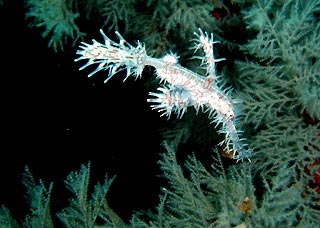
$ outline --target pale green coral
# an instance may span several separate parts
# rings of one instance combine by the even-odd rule
[[[305,167],[319,157],[320,149],[319,137],[320,99],[320,45],[319,0],[280,0],[232,0],[242,7],[250,38],[234,58],[236,62],[236,69],[230,69],[229,73],[237,83],[236,93],[242,98],[243,126],[251,126],[248,137],[249,145],[255,148],[251,164],[247,162],[226,166],[219,155],[219,147],[211,160],[201,163],[196,154],[190,155],[185,162],[179,162],[177,155],[178,145],[190,140],[201,145],[206,144],[208,135],[203,126],[201,117],[195,118],[192,112],[185,121],[175,125],[163,133],[164,137],[176,142],[165,144],[165,150],[159,163],[166,184],[162,186],[158,205],[154,211],[144,211],[134,212],[130,221],[126,223],[108,206],[106,197],[113,179],[107,176],[102,184],[97,184],[93,191],[89,191],[90,166],[82,165],[79,171],[70,173],[65,183],[72,194],[68,205],[58,213],[58,219],[67,227],[142,227],[146,228],[175,227],[281,227],[317,227],[320,222],[319,203],[319,195],[309,186],[312,176],[305,173]],[[174,50],[180,48],[194,31],[187,26],[200,27],[223,36],[217,21],[209,15],[217,1],[180,1],[150,0],[141,8],[136,4],[142,1],[118,1],[90,0],[81,5],[86,10],[88,21],[94,13],[101,13],[100,22],[112,30],[116,28],[122,29],[147,43],[148,51],[160,56],[170,47]],[[39,27],[44,30],[43,36],[49,39],[49,46],[57,50],[68,45],[68,40],[75,40],[83,35],[75,20],[80,16],[76,5],[77,1],[49,0],[40,1],[28,0],[26,5],[29,10],[26,15],[33,27]],[[35,180],[27,169],[22,182],[26,185],[31,210],[24,221],[16,221],[7,207],[2,206],[0,210],[0,227],[52,227],[54,218],[50,216],[50,195],[56,189]],[[247,213],[241,207],[244,202],[249,202]],[[227,65],[234,60],[227,58]],[[239,34],[233,34],[234,38]]]
[[[67,189],[73,194],[69,201],[69,205],[60,212],[57,215],[62,222],[66,228],[82,228],[96,227],[98,223],[97,220],[102,219],[103,223],[103,227],[124,227],[124,223],[109,207],[106,198],[108,192],[111,184],[115,178],[110,178],[106,175],[103,184],[96,184],[94,190],[92,194],[89,193],[90,177],[90,163],[87,165],[82,165],[79,171],[75,171],[70,173],[67,178],[65,182]]]
[[[28,9],[26,16],[30,20],[30,27],[40,27],[44,30],[42,34],[43,37],[49,38],[49,47],[53,47],[55,51],[62,49],[67,43],[71,41],[75,42],[84,35],[81,31],[81,27],[75,22],[80,17],[84,17],[88,22],[92,17],[97,18],[97,26],[102,27],[106,30],[118,30],[123,34],[133,33],[147,45],[149,52],[158,55],[162,55],[170,48],[174,48],[177,43],[173,41],[177,39],[184,42],[188,42],[195,30],[201,28],[209,32],[214,31],[220,34],[223,32],[218,27],[219,22],[211,15],[215,7],[225,7],[222,0],[218,0],[212,1],[208,0],[204,1],[197,0],[191,1],[184,1],[150,0],[145,3],[138,0],[91,0],[87,1],[73,0],[69,1],[61,0],[27,0],[25,7]],[[80,12],[85,11],[84,16]]]
[[[319,157],[320,148],[319,143],[319,136],[320,132],[318,123],[320,110],[319,102],[320,74],[319,62],[320,27],[318,15],[320,7],[320,1],[309,0],[305,1],[294,0],[278,1],[257,0],[252,6],[244,12],[248,27],[252,34],[252,39],[242,46],[247,61],[237,61],[237,65],[239,74],[238,79],[242,88],[238,93],[243,99],[243,110],[245,114],[244,123],[254,126],[249,139],[250,144],[255,148],[254,159],[257,173],[261,172],[266,178],[272,179],[275,173],[284,172],[281,168],[284,164],[288,164],[287,169],[291,171],[286,178],[296,181],[301,186],[307,186],[313,178],[305,173],[305,168],[313,161]],[[315,210],[316,192],[312,190],[306,193],[306,199],[301,199],[292,211],[301,210],[298,214],[313,214],[305,217],[308,221],[312,222],[316,214],[319,218],[319,211]],[[301,221],[297,221],[297,227],[303,226]],[[274,227],[273,224],[266,223],[266,227]],[[304,191],[300,186],[300,192]]]
[[[79,15],[76,8],[77,0],[66,1],[62,0],[44,0],[40,1],[36,0],[27,0],[26,5],[28,11],[25,18],[30,19],[30,27],[39,27],[43,29],[42,36],[49,39],[48,46],[53,48],[56,51],[65,49],[63,48],[70,40],[74,42],[84,35],[80,30],[78,26],[75,22]]]
[[[320,69],[319,61],[320,25],[315,15],[319,10],[319,1],[307,1],[303,3],[300,1],[287,1],[282,5],[278,2],[276,7],[274,1],[263,1],[259,0],[246,14],[248,21],[248,27],[257,29],[257,36],[241,47],[258,62],[237,62],[241,72],[240,79],[245,88],[243,95],[245,103],[246,121],[253,121],[256,126],[261,125],[280,115],[296,112],[294,110],[306,111],[314,118],[319,118],[319,89],[320,85],[319,76]]]
[[[320,212],[306,203],[307,194],[302,194],[301,180],[294,180],[289,164],[283,164],[276,172],[268,171],[274,175],[258,176],[262,181],[263,189],[262,195],[256,191],[252,173],[253,163],[241,163],[227,168],[216,151],[212,159],[210,168],[206,168],[193,154],[189,156],[184,164],[180,164],[177,160],[177,142],[163,143],[166,149],[159,162],[163,177],[167,184],[162,187],[159,203],[155,211],[141,211],[133,213],[131,220],[127,224],[109,207],[106,197],[113,179],[107,176],[102,184],[96,184],[93,191],[89,191],[90,179],[90,162],[87,166],[82,165],[79,171],[71,172],[65,182],[68,189],[73,193],[68,206],[56,214],[66,228],[86,228],[93,227],[108,228],[112,227],[131,228],[164,228],[169,227],[198,228],[219,227],[223,228],[240,227],[268,227],[272,228],[303,227],[317,227]],[[24,227],[52,227],[51,219],[48,207],[50,200],[51,185],[47,190],[42,183],[38,185],[32,183],[28,191],[32,207],[32,216],[26,221],[35,221],[35,223],[24,223]],[[3,207],[0,211],[0,223],[6,225],[11,224],[11,227],[19,227],[17,223],[13,220],[8,209]],[[27,171],[26,175],[29,179],[30,175]]]
[[[303,111],[306,111],[312,118],[320,120],[320,67],[312,67],[304,70],[304,75],[303,79],[301,79],[295,88],[297,92],[298,98],[303,107]],[[318,61],[318,66],[320,62],[320,61]],[[308,76],[312,76],[311,78]]]
[[[3,205],[2,206],[0,209],[0,226],[3,228],[19,228],[20,226],[18,222],[13,218],[11,213],[9,209]]]

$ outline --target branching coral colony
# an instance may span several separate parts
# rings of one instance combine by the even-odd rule
[[[98,66],[93,72],[88,75],[89,77],[101,70],[109,70],[109,74],[105,81],[106,82],[114,75],[124,69],[128,70],[124,81],[130,76],[140,79],[144,67],[148,65],[156,68],[156,75],[160,80],[162,86],[157,89],[159,93],[150,92],[149,94],[153,97],[147,100],[152,103],[151,108],[162,112],[161,116],[165,115],[169,118],[172,112],[176,113],[180,119],[186,111],[188,107],[193,106],[197,111],[202,110],[209,112],[209,118],[217,125],[223,124],[219,133],[225,134],[225,139],[220,143],[226,147],[226,151],[237,161],[246,159],[250,160],[251,151],[239,136],[240,132],[236,129],[235,122],[235,113],[234,108],[235,102],[230,99],[230,89],[221,90],[219,87],[215,70],[215,64],[223,59],[215,59],[213,52],[213,44],[218,42],[213,40],[213,35],[205,33],[199,28],[199,33],[195,33],[195,51],[202,48],[204,52],[204,57],[196,56],[202,61],[201,66],[204,66],[206,70],[206,76],[202,76],[187,69],[178,64],[177,56],[173,54],[168,54],[161,58],[154,58],[147,55],[144,45],[139,42],[136,47],[130,45],[117,31],[116,34],[119,39],[119,43],[112,41],[100,30],[105,42],[102,44],[93,39],[92,45],[82,42],[80,46],[82,50],[78,50],[76,54],[81,55],[74,61],[85,60],[89,61],[79,69],[81,70],[92,64],[98,64]]]

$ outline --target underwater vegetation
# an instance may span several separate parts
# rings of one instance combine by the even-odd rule
[[[54,214],[51,210],[55,195],[55,183],[34,177],[31,167],[26,166],[22,179],[29,205],[29,211],[22,221],[15,219],[15,209],[2,205],[0,211],[0,227],[78,227],[185,227],[238,227],[319,227],[320,221],[320,33],[320,0],[232,0],[228,1],[210,0],[171,1],[163,0],[82,0],[26,0],[25,5],[25,18],[30,28],[39,32],[47,43],[50,50],[57,55],[64,55],[82,45],[79,60],[88,59],[89,65],[96,63],[95,77],[117,76],[119,69],[124,69],[124,75],[151,76],[144,84],[151,91],[156,91],[160,80],[167,80],[172,69],[201,78],[204,82],[214,76],[224,88],[233,88],[222,106],[214,106],[221,113],[215,114],[215,122],[210,122],[211,112],[205,108],[203,113],[190,107],[196,106],[194,92],[184,80],[179,84],[175,78],[170,81],[172,85],[158,90],[149,101],[155,103],[153,107],[164,111],[164,116],[172,114],[158,132],[162,142],[162,151],[158,164],[162,180],[157,205],[149,210],[133,211],[130,220],[123,219],[110,205],[107,199],[118,176],[106,174],[100,181],[95,181],[94,167],[90,161],[81,164],[64,179],[65,190],[70,196],[68,202]],[[240,148],[231,143],[237,141],[228,129],[231,117],[223,117],[224,112],[230,113],[226,106],[230,100],[236,101],[237,130],[232,132],[241,134],[251,153],[250,159],[239,159],[235,150]],[[108,45],[118,48],[140,47],[137,58],[130,56],[124,51],[120,57],[129,61],[138,60],[132,69],[116,58],[106,63],[93,61],[110,60],[110,53],[102,51]],[[195,51],[190,43],[199,30],[203,42]],[[89,45],[91,39],[99,39],[98,29],[105,31],[105,43],[98,47],[96,41]],[[205,41],[219,41],[207,52]],[[224,59],[215,66],[216,58],[210,58],[210,53]],[[77,70],[81,65],[72,62],[64,64],[76,64],[73,74],[82,74]],[[159,77],[152,77],[155,72],[147,66],[153,66]],[[0,1],[0,7],[5,7],[8,1]],[[202,49],[206,58],[193,58],[193,56],[203,56]],[[160,71],[164,66],[168,67],[166,71]],[[113,35],[117,30],[118,38]]]

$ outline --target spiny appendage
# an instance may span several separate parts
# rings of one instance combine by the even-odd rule
[[[195,105],[191,95],[189,91],[185,88],[177,85],[169,85],[167,86],[160,87],[156,90],[160,90],[160,93],[155,93],[151,92],[148,94],[154,97],[154,98],[147,99],[148,102],[155,103],[150,107],[153,109],[158,109],[158,112],[162,112],[163,113],[159,116],[164,116],[164,115],[168,117],[168,120],[170,117],[172,112],[176,113],[178,118],[181,118],[186,111],[188,107],[193,106]]]
[[[210,35],[210,38],[206,31],[205,34],[199,27],[199,33],[193,32],[196,36],[196,38],[192,40],[195,41],[195,46],[191,49],[194,49],[194,53],[195,52],[201,48],[204,52],[205,56],[197,56],[193,57],[193,58],[202,60],[201,61],[201,67],[202,65],[205,70],[206,68],[206,75],[211,78],[216,79],[216,75],[215,64],[218,62],[225,60],[225,58],[221,58],[217,59],[214,57],[213,46],[215,43],[219,43],[219,41],[214,41],[212,32]]]
[[[211,98],[207,105],[207,111],[212,124],[213,122],[216,128],[219,127],[220,129],[217,133],[222,134],[226,137],[219,145],[223,147],[224,154],[228,155],[228,157],[232,157],[238,161],[247,159],[250,161],[249,157],[250,157],[252,151],[247,149],[247,144],[244,143],[245,139],[240,138],[242,132],[236,129],[236,124],[240,117],[235,115],[235,106],[236,102],[234,102],[226,96],[223,97],[219,95]]]
[[[88,60],[88,62],[79,69],[81,70],[93,64],[98,64],[97,68],[87,76],[89,77],[101,70],[109,70],[109,74],[105,81],[107,81],[114,75],[123,69],[127,69],[127,74],[124,81],[131,75],[136,77],[141,77],[142,72],[145,66],[144,61],[146,54],[145,47],[139,41],[137,47],[134,47],[127,42],[118,32],[115,32],[119,40],[119,44],[108,38],[100,28],[100,32],[104,39],[104,44],[100,43],[93,39],[93,44],[88,44],[84,42],[81,42],[82,45],[78,46],[83,50],[79,50],[75,53],[81,56],[74,60],[76,61],[83,60]]]
[[[237,160],[237,161],[241,160],[242,161],[247,159],[251,162],[250,158],[252,154],[252,150],[247,147],[249,146],[245,143],[246,139],[244,138],[240,138],[240,137],[243,132],[241,131],[237,131],[235,126],[235,122],[233,121],[228,121],[224,123],[222,128],[217,132],[225,135],[225,138],[219,145],[224,147],[224,149],[226,153],[232,155],[232,158]]]

